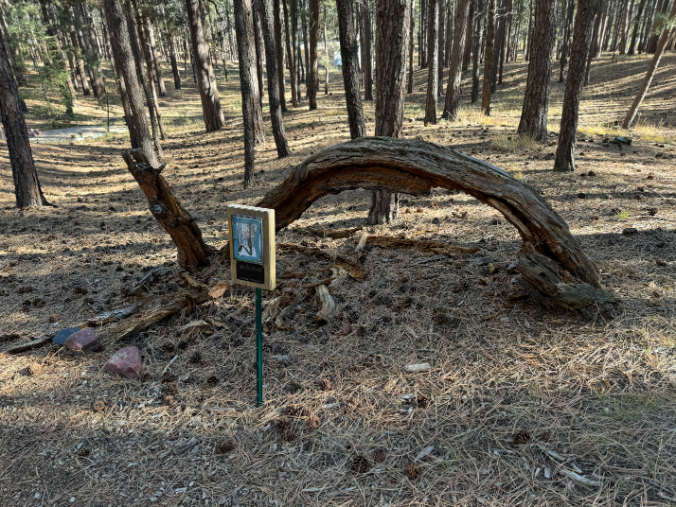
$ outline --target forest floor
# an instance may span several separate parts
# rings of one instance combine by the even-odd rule
[[[564,85],[554,82],[549,117],[551,143],[521,142],[515,134],[525,82],[526,63],[508,64],[488,118],[467,104],[456,122],[423,127],[425,71],[417,71],[415,93],[407,97],[404,134],[453,147],[509,171],[545,196],[602,271],[602,283],[622,300],[616,318],[546,308],[525,297],[517,275],[509,269],[521,244],[516,230],[493,209],[463,194],[435,191],[426,197],[404,197],[399,218],[391,225],[364,229],[370,234],[407,236],[481,248],[477,254],[441,257],[412,250],[354,249],[358,238],[330,239],[309,235],[307,227],[346,228],[364,224],[371,193],[359,190],[321,199],[277,239],[341,254],[366,267],[366,281],[349,278],[331,290],[339,309],[325,326],[316,325],[317,297],[305,287],[325,278],[330,264],[318,256],[278,252],[279,288],[264,299],[285,295],[296,301],[265,337],[265,406],[255,408],[254,298],[251,289],[233,287],[221,297],[165,321],[123,342],[113,343],[110,323],[99,328],[100,347],[79,358],[55,344],[0,358],[0,506],[37,506],[246,505],[309,506],[498,505],[676,505],[676,174],[676,55],[665,56],[635,130],[626,134],[614,126],[623,119],[646,69],[648,57],[602,58],[594,63],[591,85],[584,90],[575,174],[552,173]],[[32,146],[46,198],[56,206],[35,210],[16,210],[6,149],[0,151],[0,351],[130,303],[122,289],[161,265],[175,277],[149,286],[147,294],[165,295],[181,290],[175,247],[147,209],[147,202],[119,155],[129,144],[125,133],[92,140]],[[168,166],[162,174],[214,247],[226,244],[228,203],[254,204],[309,154],[349,139],[340,74],[332,72],[331,95],[319,95],[319,111],[291,107],[284,119],[293,157],[278,161],[268,122],[267,143],[257,148],[256,187],[244,192],[242,128],[237,73],[227,83],[218,77],[227,126],[217,133],[204,134],[199,99],[191,78],[160,102],[170,134],[163,146]],[[122,380],[103,371],[103,364],[120,346],[138,345],[144,360],[141,381]],[[61,122],[29,89],[26,96],[31,129]],[[107,110],[93,99],[80,99],[78,125],[102,124]],[[180,327],[199,319],[214,319],[213,332],[186,337]],[[228,263],[209,269],[210,282],[230,280]],[[629,134],[634,142],[623,151],[605,140]],[[406,374],[405,365],[430,362],[430,371]],[[373,133],[373,103],[366,103],[367,131]],[[120,119],[120,105],[112,104],[111,116]],[[37,375],[28,372],[35,362],[43,367]],[[95,401],[105,402],[104,411],[93,410]]]

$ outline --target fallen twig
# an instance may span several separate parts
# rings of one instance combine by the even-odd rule
[[[481,248],[470,248],[460,247],[440,241],[434,241],[416,240],[391,236],[368,236],[365,243],[383,248],[395,248],[416,249],[422,251],[450,255],[455,255],[461,253],[469,254],[478,252]]]

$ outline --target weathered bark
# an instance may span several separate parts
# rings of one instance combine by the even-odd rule
[[[570,294],[572,289],[554,286],[541,278],[539,273],[530,269],[534,252],[546,258],[548,266],[557,266],[562,281],[593,293],[592,288],[601,289],[599,273],[594,263],[584,252],[575,238],[570,234],[567,224],[533,188],[491,165],[437,144],[416,140],[377,137],[359,139],[335,146],[311,156],[296,167],[282,184],[267,194],[256,206],[275,209],[276,225],[278,230],[286,227],[299,217],[314,201],[324,196],[358,188],[371,189],[387,188],[390,192],[403,192],[415,195],[427,195],[434,186],[464,192],[497,209],[516,227],[524,242],[519,263],[529,264],[522,271],[528,282],[557,298],[556,293]],[[604,290],[596,293],[599,301],[605,302],[609,296]],[[558,303],[571,306],[569,299],[565,298]]]
[[[0,35],[0,117],[5,134],[14,183],[17,208],[34,207],[40,207],[48,204],[43,195],[32,155],[24,114],[21,107],[17,86],[3,37]]]
[[[264,88],[263,74],[264,46],[262,31],[262,28],[258,14],[254,7],[254,30],[255,50],[256,56],[255,63],[258,88],[258,105],[261,109],[261,120],[262,118],[262,108]],[[261,124],[261,130],[264,128]],[[256,1],[252,0],[252,4]]]
[[[278,76],[278,65],[274,31],[273,10],[270,0],[255,0],[255,7],[258,11],[262,26],[265,44],[267,77],[268,83],[268,96],[271,120],[277,153],[279,158],[283,158],[289,156],[291,152],[287,141],[281,109]]]
[[[282,13],[280,7],[280,0],[273,0],[274,30],[277,70],[276,68],[279,91],[279,100],[282,113],[287,111],[286,103],[285,86],[284,57],[284,49],[282,33]]]
[[[415,15],[415,0],[411,0],[410,24],[409,31],[409,64],[407,92],[409,94],[413,94],[414,82],[414,71],[413,64],[415,39],[414,41]]]
[[[438,65],[437,78],[438,82],[437,89],[437,93],[438,97],[444,97],[443,86],[443,78],[445,62],[445,26],[446,4],[445,0],[438,0],[439,6],[438,26],[437,33],[438,38],[437,49],[438,56],[437,54]]]
[[[339,29],[340,47],[342,63],[342,69],[350,133],[351,139],[365,136],[366,133],[359,84],[358,44],[354,26],[353,5],[352,0],[336,0]]]
[[[129,130],[132,148],[140,148],[151,166],[155,167],[158,165],[149,130],[137,75],[135,63],[130,43],[129,33],[122,7],[119,0],[105,0],[105,11],[112,47],[118,74],[124,83],[129,106],[129,112],[126,119],[127,126]]]
[[[488,0],[487,24],[486,37],[486,47],[484,57],[484,65],[483,88],[481,112],[485,115],[490,115],[492,76],[492,72],[494,61],[495,18],[495,8],[496,0]]]
[[[290,8],[291,40],[292,50],[294,57],[294,69],[296,73],[296,85],[297,101],[298,103],[302,101],[301,97],[300,84],[304,82],[304,80],[301,76],[302,58],[300,47],[300,37],[298,23],[298,0],[288,0],[290,3]]]
[[[438,43],[439,7],[439,0],[429,0],[429,15],[428,44],[429,60],[425,115],[424,120],[425,125],[437,123],[437,110],[439,59]]]
[[[376,0],[376,67],[377,71],[375,121],[375,132],[376,136],[401,137],[403,126],[404,100],[404,86],[406,75],[406,54],[408,42],[411,2],[407,0]],[[372,202],[367,220],[369,224],[382,224],[391,222],[396,217],[398,210],[398,194],[392,194],[387,188],[373,191]]]
[[[186,5],[191,35],[192,50],[203,112],[203,118],[207,132],[217,131],[224,126],[224,118],[222,113],[215,75],[209,59],[209,45],[206,33],[206,20],[202,0],[186,0]]]
[[[134,20],[133,4],[131,0],[127,0],[126,4],[127,10],[127,21],[129,37],[131,44],[132,53],[135,60],[135,67],[138,81],[146,97],[146,104],[149,112],[151,128],[156,153],[158,157],[163,158],[163,152],[161,147],[160,136],[157,125],[156,110],[154,106],[154,92],[152,95],[147,78],[143,71],[144,59],[140,49],[139,34],[138,28]],[[152,83],[152,74],[149,79]]]
[[[209,256],[213,253],[213,249],[205,244],[200,230],[194,220],[175,197],[161,173],[165,165],[157,166],[155,162],[151,162],[141,150],[133,150],[130,152],[125,150],[122,154],[130,172],[137,182],[147,198],[150,211],[164,229],[168,232],[178,249],[178,261],[179,265],[192,271],[209,265]]]
[[[592,29],[596,7],[598,0],[578,0],[577,12],[575,22],[569,69],[564,96],[560,130],[554,167],[554,171],[574,171],[575,165],[574,152],[579,112],[579,106],[580,98],[583,87],[583,75],[587,57],[591,44]]]
[[[658,42],[655,53],[652,58],[645,76],[642,82],[638,92],[623,122],[622,128],[626,129],[630,128],[634,122],[640,106],[646,95],[658,66],[663,53],[671,35],[675,30],[668,26],[663,29]],[[675,1],[668,17],[672,23],[676,19],[676,3]]]
[[[560,71],[559,82],[564,82],[564,72],[568,57],[570,33],[574,12],[575,0],[568,0],[568,9],[563,31],[563,46],[561,51],[560,66]]]
[[[175,41],[173,36],[169,36],[170,58],[171,65],[174,82],[175,90],[181,90],[181,78],[180,73],[178,67],[176,54]]]
[[[364,101],[373,101],[373,93],[372,88],[373,84],[371,50],[371,21],[368,0],[364,0],[362,8],[362,30],[361,32],[363,36],[362,41],[362,64],[364,76]]]
[[[549,93],[551,88],[552,56],[556,38],[555,5],[551,0],[536,0],[536,8],[534,30],[534,41],[530,60],[525,94],[520,123],[518,129],[518,135],[526,137],[530,137],[542,142],[546,141],[547,133],[547,124]]]
[[[445,104],[442,118],[448,121],[452,121],[456,119],[459,107],[460,91],[460,87],[462,75],[462,57],[465,48],[467,28],[470,9],[471,0],[459,0],[456,15],[449,75],[449,81],[447,87]]]
[[[479,97],[480,77],[479,79],[481,57],[483,53],[483,46],[485,42],[483,37],[484,19],[484,5],[483,0],[477,0],[476,18],[474,31],[474,35],[472,43],[474,47],[472,57],[473,61],[472,66],[472,78],[471,99],[471,103],[476,103]]]
[[[309,0],[310,14],[310,57],[308,73],[307,89],[308,93],[309,110],[317,110],[317,95],[319,87],[318,60],[319,15],[319,0]]]
[[[287,64],[290,75],[291,97],[292,107],[298,107],[298,98],[299,94],[298,90],[299,84],[297,80],[295,56],[295,46],[292,51],[292,43],[290,34],[288,8],[286,0],[280,0],[283,5],[283,10],[286,38]]]
[[[84,60],[83,60],[76,32],[75,27],[71,24],[69,33],[75,61],[75,66],[81,85],[82,92],[85,97],[91,95],[91,91],[85,69]]]
[[[255,57],[254,19],[251,0],[234,0],[236,37],[237,41],[243,116],[244,130],[244,140],[245,162],[244,185],[245,190],[254,184],[254,163],[255,159],[254,148],[256,144],[256,117],[258,105],[258,92],[255,72]]]
[[[592,37],[592,44],[588,53],[586,67],[584,77],[584,86],[588,85],[590,81],[590,74],[591,66],[595,51],[595,44],[597,43],[598,35],[600,28],[602,3],[598,3],[595,15],[595,19]]]
[[[150,17],[146,15],[144,20],[145,22],[145,32],[150,55],[154,68],[157,85],[157,92],[159,97],[167,97],[166,87],[164,81],[160,62],[157,54],[154,30]]]

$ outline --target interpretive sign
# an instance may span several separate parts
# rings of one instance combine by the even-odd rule
[[[275,257],[275,229],[274,210],[242,205],[229,205],[228,210],[228,216],[230,235],[231,270],[233,283],[240,284],[262,289],[273,290],[276,286]]]

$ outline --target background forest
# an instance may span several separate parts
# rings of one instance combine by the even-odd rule
[[[676,323],[675,319],[676,1],[670,0],[154,0],[0,0],[0,214],[0,506],[423,505],[676,505],[676,398]],[[275,208],[287,226],[277,232],[277,289],[263,294],[265,406],[256,408],[254,291],[230,284],[227,205],[256,205],[287,197],[293,204],[315,192],[323,195],[307,209]],[[516,218],[485,195],[516,188],[553,211],[541,221],[561,220],[598,278],[597,300],[573,300],[535,288],[523,266],[526,236],[517,224],[540,211],[524,207]],[[349,188],[293,187],[305,170],[353,171],[363,171]],[[125,346],[140,350],[138,371],[128,375],[106,371],[108,359]],[[52,342],[58,331],[81,328],[97,339],[84,354]],[[460,184],[418,192],[425,178],[454,177]],[[561,267],[559,287],[594,284]],[[489,175],[483,188],[466,179],[468,166]],[[406,177],[378,176],[407,166]]]

